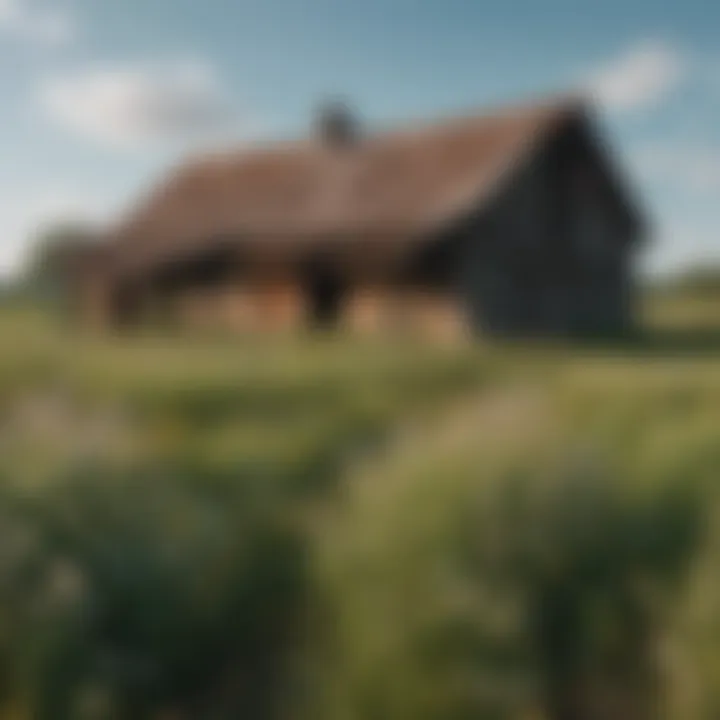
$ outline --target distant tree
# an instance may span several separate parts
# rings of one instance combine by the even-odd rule
[[[14,280],[7,278],[0,278],[0,306],[6,306],[15,303],[22,295],[22,290]]]
[[[48,226],[37,235],[25,272],[24,282],[29,292],[42,300],[63,303],[67,300],[82,259],[95,245],[98,232],[93,228],[78,221],[61,221]]]
[[[663,293],[709,297],[717,297],[720,293],[720,263],[714,262],[709,262],[704,265],[693,266],[657,280],[651,287],[655,290]]]
[[[711,264],[695,267],[685,272],[678,280],[678,288],[699,294],[708,295],[716,295],[720,294],[720,264]]]

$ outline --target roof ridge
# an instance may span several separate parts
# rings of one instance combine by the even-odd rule
[[[489,110],[480,106],[438,116],[424,121],[408,118],[389,125],[371,127],[357,147],[361,148],[370,144],[398,139],[422,138],[430,133],[450,130],[454,127],[476,123],[499,122],[532,114],[544,115],[550,120],[585,111],[588,105],[587,100],[579,93],[566,92],[533,100],[503,104]],[[291,138],[273,139],[256,139],[227,149],[199,152],[180,160],[175,167],[181,169],[189,165],[202,164],[215,164],[222,166],[246,157],[289,153],[294,151],[315,152],[323,148],[320,139],[305,135]]]

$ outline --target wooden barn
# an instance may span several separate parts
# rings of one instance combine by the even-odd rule
[[[523,336],[621,332],[632,324],[633,259],[641,232],[641,220],[594,125],[592,111],[577,100],[561,100],[372,133],[341,107],[325,108],[309,138],[201,158],[177,169],[114,228],[82,273],[82,308],[88,321],[105,326],[158,322],[196,327],[247,330],[334,326],[360,332],[416,332],[451,338],[480,332]]]

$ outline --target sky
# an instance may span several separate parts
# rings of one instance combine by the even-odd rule
[[[308,133],[318,101],[337,94],[350,101],[368,125],[431,119],[569,91],[582,91],[597,105],[599,122],[651,220],[652,235],[642,261],[648,272],[667,272],[720,260],[720,4],[701,0],[516,0],[500,2],[480,0],[0,0],[0,274],[10,274],[22,266],[33,238],[44,228],[69,219],[107,225],[187,153]]]

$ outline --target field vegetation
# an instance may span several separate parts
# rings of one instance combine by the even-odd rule
[[[658,288],[647,294],[641,335],[623,342],[578,346],[544,343],[439,347],[420,342],[322,337],[231,338],[143,335],[109,338],[85,337],[50,314],[15,303],[0,313],[0,717],[16,720],[148,719],[369,720],[588,720],[652,718],[714,720],[720,714],[720,294],[703,287]]]

